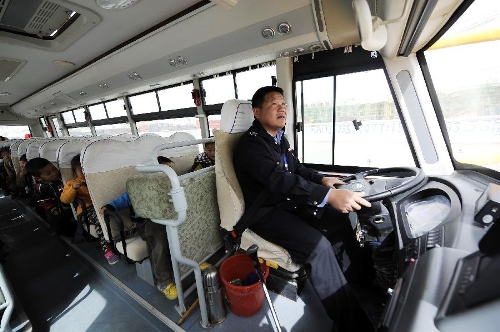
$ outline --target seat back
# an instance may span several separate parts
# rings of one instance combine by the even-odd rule
[[[157,163],[156,156],[152,157],[153,150],[158,146],[179,139],[194,140],[193,136],[188,134],[165,138],[157,135],[150,134],[128,141],[109,139],[91,142],[82,149],[82,169],[85,174],[88,189],[94,206],[96,210],[113,200],[125,192],[127,179],[137,174],[136,165],[152,161]],[[138,239],[132,238],[126,240],[127,257],[134,261],[141,261],[148,256],[146,243],[137,236]],[[176,159],[181,165],[185,163],[184,158],[190,158],[196,152],[191,149],[185,153],[179,150],[172,151],[174,163]],[[125,230],[133,226],[128,210],[119,212],[124,224]],[[107,227],[104,218],[98,214],[99,220],[105,236],[109,240]],[[125,249],[121,242],[115,244],[119,252],[124,253]],[[118,229],[111,227],[111,233],[114,238],[118,233]],[[168,155],[168,153],[159,151],[163,155]]]
[[[148,160],[154,147],[165,142],[165,139],[159,136],[148,136],[129,141],[122,141],[111,139],[97,140],[86,145],[81,152],[81,159],[82,169],[85,174],[87,186],[91,197],[94,208],[98,211],[103,206],[124,193],[126,189],[126,182],[128,178],[136,174],[135,165]],[[137,236],[126,240],[126,248],[127,256],[130,260],[139,262],[148,257],[147,244]],[[101,215],[97,214],[104,236],[108,240],[113,240],[119,233],[118,225],[112,219],[109,228]],[[124,230],[132,229],[133,225],[128,209],[118,212],[123,221]],[[117,250],[123,254],[125,250],[123,242],[115,243]]]
[[[19,145],[25,140],[20,139],[16,139],[14,140],[10,140],[12,141],[10,145],[11,157],[14,168],[16,174],[19,174],[20,170],[20,162],[19,164],[20,159],[20,155],[18,155],[18,149]]]
[[[219,204],[221,222],[221,226],[228,231],[232,231],[233,227],[242,215],[245,209],[243,194],[235,173],[233,161],[234,150],[242,134],[251,126],[253,119],[253,113],[250,101],[233,99],[224,103],[221,112],[221,117],[220,130],[214,130],[216,155],[215,169],[216,175],[217,197]]]
[[[45,158],[51,162],[59,168],[57,157],[57,152],[60,146],[69,141],[69,137],[64,139],[57,139],[44,142],[43,141],[41,145],[39,148],[39,157]]]
[[[233,155],[239,139],[242,135],[251,125],[253,121],[253,113],[250,101],[236,100],[230,100],[223,104],[221,112],[221,123],[220,130],[214,130],[216,154],[216,164],[215,162],[217,192],[221,221],[221,227],[231,232],[234,226],[242,216],[245,210],[244,197],[236,176],[233,163]],[[299,265],[293,262],[287,250],[268,241],[262,238],[252,231],[248,229],[243,232],[241,238],[240,247],[246,250],[253,244],[257,244],[259,248],[258,252],[258,256],[264,259],[272,266],[279,266],[289,271],[294,272],[300,269]]]
[[[57,140],[53,138],[38,138],[38,139],[30,141],[30,142],[27,146],[26,150],[26,154],[27,160],[29,160],[35,158],[40,157],[40,152],[39,150],[42,145],[47,142],[55,140]]]
[[[186,311],[185,300],[194,289],[190,287],[184,292],[182,278],[188,273],[194,270],[196,289],[200,302],[200,307],[203,327],[208,325],[207,307],[203,297],[203,282],[199,264],[211,256],[221,248],[223,244],[219,230],[220,220],[215,181],[215,172],[213,166],[178,176],[170,167],[154,164],[154,160],[150,160],[147,164],[136,166],[140,174],[129,179],[127,183],[127,189],[137,215],[148,218],[167,227],[167,232],[173,272],[178,294],[179,310]],[[173,149],[179,149],[178,145],[187,145],[181,148],[191,148],[195,154],[199,151],[197,145],[214,139],[204,139],[158,147],[155,151],[162,148],[164,153],[178,163]],[[191,167],[192,158],[186,166]]]

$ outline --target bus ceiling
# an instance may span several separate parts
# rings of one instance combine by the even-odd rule
[[[71,47],[65,48],[62,41],[59,48],[48,50],[39,43],[48,41],[42,38],[35,44],[10,42],[6,32],[0,29],[1,56],[8,50],[4,63],[11,66],[16,60],[20,63],[2,86],[2,92],[6,93],[0,101],[10,106],[12,112],[28,118],[47,116],[83,105],[149,90],[152,86],[168,86],[268,61],[354,45],[362,45],[365,49],[378,50],[385,58],[396,57],[401,42],[400,37],[415,4],[422,1],[328,0],[295,0],[271,2],[263,0],[246,1],[228,0],[206,1],[174,1],[167,10],[157,1],[135,1],[125,10],[111,11],[95,6],[73,8],[73,3],[64,2],[70,11],[78,12],[78,18],[98,16],[103,20],[91,19],[92,27],[80,27],[86,38],[71,36]],[[429,21],[432,27],[423,29],[419,37],[427,41],[439,30],[446,18],[432,11]],[[462,0],[443,0],[435,4],[436,10],[451,10],[460,4]],[[74,30],[76,22],[49,42],[58,43]],[[159,20],[158,7],[169,17],[157,24],[149,13]],[[147,20],[137,20],[136,14],[138,9]],[[8,10],[3,12],[6,19],[10,18]],[[37,52],[27,51],[33,47],[38,48]],[[111,26],[122,26],[119,32]],[[414,14],[415,20],[421,16]],[[54,0],[57,5],[63,2]],[[9,7],[15,3],[10,0]],[[60,22],[56,26],[65,26]]]

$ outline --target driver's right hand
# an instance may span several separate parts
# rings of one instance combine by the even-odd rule
[[[330,190],[327,201],[328,204],[343,213],[347,213],[355,211],[360,210],[362,206],[371,207],[371,203],[364,199],[365,193],[363,192],[355,192],[344,189],[338,189],[334,190]]]

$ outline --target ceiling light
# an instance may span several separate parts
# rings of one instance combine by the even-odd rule
[[[51,107],[52,106],[56,106],[56,103],[52,101],[53,102],[50,102]]]
[[[131,6],[139,1],[140,0],[96,0],[96,4],[103,9],[114,10],[124,9]]]
[[[6,91],[4,92],[0,92],[0,97],[8,96],[12,94],[11,93]]]
[[[309,47],[309,49],[310,51],[315,52],[322,50],[323,50],[323,46],[319,44],[314,44]]]
[[[271,39],[274,38],[275,34],[275,33],[274,29],[268,26],[267,26],[263,28],[261,34],[262,32],[262,36],[267,39]]]
[[[53,64],[65,67],[71,67],[75,66],[75,64],[71,62],[63,60],[55,60],[54,59]]]
[[[110,87],[105,83],[103,83],[99,85],[100,88],[106,90],[110,89]]]
[[[298,48],[293,51],[293,55],[296,56],[304,53],[306,51],[302,48]]]
[[[277,27],[277,31],[281,34],[286,34],[290,33],[291,29],[291,26],[289,22],[280,22]]]
[[[183,65],[187,65],[188,63],[186,59],[181,56],[178,56],[177,59],[171,59],[169,60],[169,64],[174,67],[177,67]]]
[[[80,94],[78,95],[82,96],[86,96],[88,94],[86,92],[82,91],[78,93]]]
[[[192,78],[199,78],[205,76],[205,72],[200,72],[192,74]]]
[[[134,73],[129,73],[128,76],[129,79],[134,80],[140,80],[142,79],[142,75],[141,77],[137,72],[132,72]]]

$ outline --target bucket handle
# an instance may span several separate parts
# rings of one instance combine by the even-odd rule
[[[227,296],[226,291],[225,294],[225,298],[228,302],[229,303],[235,303],[239,301],[249,290],[249,288],[245,288],[247,289],[242,293],[241,294],[236,300],[231,301]]]

